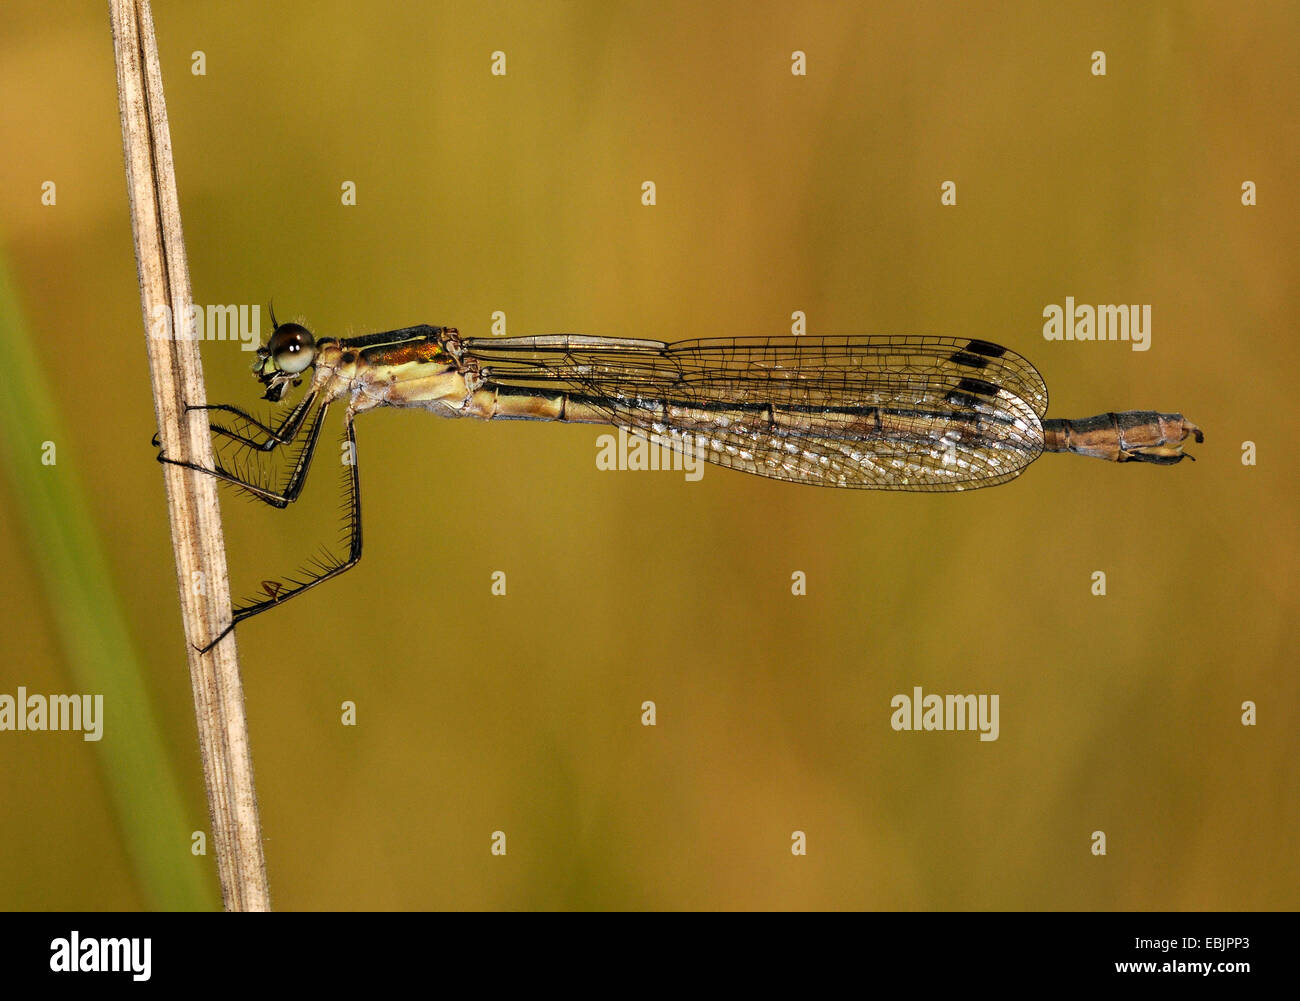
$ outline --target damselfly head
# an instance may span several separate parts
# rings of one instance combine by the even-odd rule
[[[256,378],[268,389],[264,398],[277,403],[282,397],[289,384],[296,384],[301,381],[300,376],[314,364],[316,352],[314,337],[305,326],[295,323],[277,324],[266,345],[259,347],[253,370]]]

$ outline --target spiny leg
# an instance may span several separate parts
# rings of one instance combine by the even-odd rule
[[[158,461],[191,469],[211,475],[240,487],[256,498],[272,506],[282,509],[298,498],[311,464],[317,441],[330,404],[326,403],[320,406],[308,427],[303,447],[299,452],[284,489],[276,491],[266,484],[256,482],[248,476],[241,476],[224,468],[218,461],[213,469],[183,460],[168,458],[161,449],[157,457]],[[242,443],[243,439],[218,425],[210,425],[214,434],[227,436]],[[300,425],[307,410],[300,404],[288,418]],[[253,445],[257,451],[269,451]]]
[[[314,567],[301,576],[288,578],[288,585],[278,580],[263,581],[263,588],[269,597],[236,608],[229,625],[199,652],[206,653],[232,630],[235,624],[347,570],[359,560],[361,551],[360,492],[355,458],[356,447],[352,416],[350,412],[345,422],[345,437],[348,447],[346,464],[350,466],[345,493],[347,557],[341,560],[326,553],[326,559],[316,558],[313,562]],[[238,486],[259,500],[280,509],[299,499],[330,403],[323,403],[308,423],[302,446],[298,451],[284,488],[277,491],[265,483],[232,473],[217,462],[212,469],[195,463],[170,458],[160,451],[158,461],[202,472]],[[293,422],[300,426],[307,408],[301,408],[301,413],[282,423],[281,429]],[[217,437],[226,434],[226,429],[213,425],[212,430]],[[238,436],[226,435],[237,441]]]
[[[318,559],[314,561],[315,569],[298,578],[289,578],[287,584],[277,580],[263,581],[263,588],[269,597],[242,605],[234,610],[231,623],[200,652],[205,653],[223,639],[237,624],[350,569],[360,560],[362,551],[362,531],[359,478],[354,427],[350,414],[345,423],[345,439],[348,445],[346,465],[350,467],[347,478],[344,507],[347,512],[345,530],[348,546],[348,553],[345,559],[328,561]],[[313,428],[312,444],[316,435]]]
[[[267,436],[265,440],[258,441],[228,426],[210,423],[211,430],[259,451],[270,451],[279,446],[290,444],[296,436],[316,397],[316,393],[310,391],[304,397],[283,420],[277,428],[272,428],[238,407],[222,404],[186,407],[187,412],[198,410],[222,412],[236,416]]]
[[[272,427],[240,408],[225,404],[213,404],[184,407],[187,413],[194,411],[212,411],[232,414],[266,436],[265,440],[258,441],[239,430],[213,422],[209,426],[212,432],[223,435],[257,451],[270,451],[279,446],[290,444],[298,434],[305,417],[316,398],[316,393],[310,391],[284,418],[278,427]],[[156,433],[152,440],[153,447],[160,447],[160,435]]]

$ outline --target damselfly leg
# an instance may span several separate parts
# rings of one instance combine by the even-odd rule
[[[260,451],[270,451],[278,446],[290,444],[295,439],[306,415],[315,401],[315,394],[309,393],[284,419],[277,428],[272,428],[238,407],[224,404],[211,404],[199,407],[186,407],[187,412],[202,411],[228,413],[240,419],[253,429],[265,435],[264,440],[258,441],[232,428],[217,424],[210,424],[210,428],[214,433],[223,435]]]
[[[281,510],[300,497],[330,403],[317,404],[317,394],[311,392],[274,428],[239,408],[227,405],[187,407],[187,411],[222,412],[233,416],[240,423],[235,426],[209,423],[218,459],[214,469],[168,456],[160,449],[157,460],[203,472],[240,487],[252,497]],[[344,511],[343,540],[347,555],[337,556],[326,548],[295,574],[262,581],[263,597],[252,598],[235,607],[230,625],[200,650],[206,653],[230,632],[236,624],[349,569],[360,560],[362,543],[359,481],[354,427],[350,415],[345,422],[343,464],[347,467],[343,505]],[[271,454],[294,445],[305,424],[306,430],[299,448],[290,451],[283,485],[276,488],[274,468],[255,461],[240,462],[240,457]]]

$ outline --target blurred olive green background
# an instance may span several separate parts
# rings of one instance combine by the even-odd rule
[[[1300,13],[1295,5],[980,5],[477,3],[158,3],[155,8],[195,300],[266,304],[331,336],[430,322],[484,337],[500,309],[512,335],[568,331],[665,339],[788,332],[794,309],[807,312],[810,333],[919,332],[988,338],[1025,353],[1046,377],[1054,417],[1143,408],[1183,411],[1207,430],[1194,462],[1166,469],[1046,455],[1015,483],[962,497],[797,488],[710,467],[699,484],[670,473],[598,472],[594,428],[439,421],[422,413],[381,412],[358,421],[367,551],[357,570],[238,629],[273,901],[278,908],[1293,908],[1297,906],[1296,439]],[[30,335],[49,414],[1,429],[10,459],[0,489],[0,692],[103,691],[110,708],[100,745],[69,734],[0,733],[0,907],[33,909],[216,906],[215,859],[191,857],[189,833],[208,827],[154,427],[122,166],[112,50],[105,5],[8,2],[0,13],[0,235],[14,294],[3,334],[11,401],[38,384],[12,367]],[[335,537],[333,462],[322,461],[301,508],[277,513],[223,492],[232,573],[245,594]],[[890,697],[914,688],[1000,695],[1001,737],[892,731]],[[1153,305],[1153,348],[1044,341],[1041,310],[1065,300]],[[82,585],[123,623],[105,676],[78,674],[67,594]],[[61,571],[36,483],[81,491],[91,506],[86,544]],[[256,388],[238,344],[203,346],[210,400],[253,403]],[[342,701],[357,702],[359,726],[340,726]],[[942,181],[958,183],[958,206],[940,206]],[[791,857],[792,831],[807,832],[808,857]],[[639,725],[642,701],[658,704],[658,726]],[[1244,700],[1258,703],[1259,726],[1239,724]],[[39,465],[44,440],[57,440],[58,465]],[[808,76],[790,75],[792,51],[807,52]],[[1258,184],[1258,207],[1240,205],[1244,180]],[[808,596],[790,596],[794,570],[808,574]],[[1094,830],[1107,832],[1109,855],[1089,853]],[[640,205],[642,181],[657,183],[658,205]],[[1089,593],[1094,570],[1108,574],[1108,596]],[[508,856],[488,852],[494,830],[507,833]],[[1092,51],[1106,51],[1107,76],[1090,74]],[[342,182],[356,182],[357,206],[340,205]],[[506,77],[488,71],[495,50],[507,53]],[[488,591],[496,570],[507,573],[507,597]],[[1258,444],[1258,466],[1241,464],[1244,441]]]

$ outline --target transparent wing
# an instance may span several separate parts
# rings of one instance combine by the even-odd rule
[[[490,384],[567,393],[611,424],[642,435],[673,441],[717,464],[773,478],[820,485],[903,490],[960,490],[1006,482],[1042,453],[1041,416],[1047,407],[1047,391],[1037,371],[1022,357],[989,342],[919,335],[741,338],[665,342],[561,335],[547,337],[467,340],[462,349]]]

